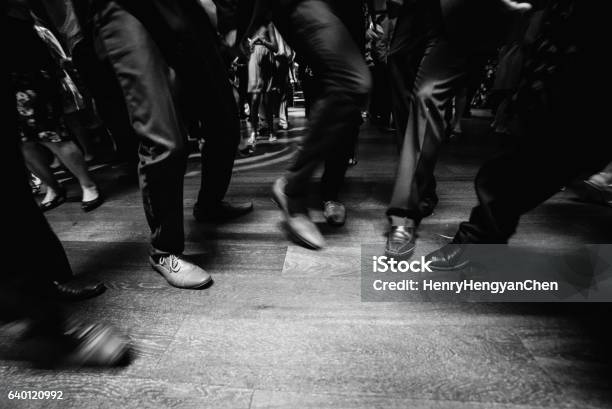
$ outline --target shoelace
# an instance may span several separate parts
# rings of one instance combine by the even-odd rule
[[[181,269],[180,260],[177,256],[171,254],[167,257],[161,257],[159,261],[160,264],[167,264],[170,268],[173,273],[176,273]]]

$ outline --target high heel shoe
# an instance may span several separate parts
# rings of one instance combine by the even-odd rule
[[[59,206],[65,202],[67,198],[65,189],[61,188],[57,191],[57,195],[50,201],[46,202],[41,202],[39,206],[40,209],[44,212],[48,211]]]

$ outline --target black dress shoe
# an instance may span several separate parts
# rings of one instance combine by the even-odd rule
[[[425,257],[426,261],[429,262],[429,266],[432,270],[439,271],[449,271],[462,269],[468,265],[470,261],[466,256],[466,245],[456,244],[450,243],[437,250],[433,251]]]
[[[94,199],[89,201],[82,201],[81,207],[84,212],[89,212],[99,207],[104,201],[104,200],[101,193],[99,193],[97,198]]]
[[[390,233],[389,231],[385,250],[385,254],[389,257],[398,257],[405,258],[409,257],[413,254],[416,244],[416,235],[415,228],[406,226],[391,226]]]
[[[66,202],[67,197],[65,189],[61,189],[53,200],[46,202],[42,203],[42,201],[39,206],[42,211],[45,212],[52,209],[57,207]]]
[[[73,281],[62,283],[55,282],[54,284],[57,297],[60,299],[68,301],[78,301],[92,298],[101,294],[106,290],[106,288],[103,282],[90,282],[88,283]]]
[[[253,204],[251,201],[237,204],[230,203],[226,201],[222,201],[213,206],[202,206],[196,203],[193,210],[193,214],[195,219],[200,222],[211,221],[225,221],[234,219],[244,215],[252,211],[253,209]]]

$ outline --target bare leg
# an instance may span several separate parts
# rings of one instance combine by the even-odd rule
[[[90,139],[89,138],[88,131],[82,124],[78,113],[72,113],[64,116],[65,123],[70,131],[77,139],[83,151],[84,156],[86,161],[93,159],[93,152]]]
[[[43,145],[49,148],[78,180],[83,192],[83,201],[91,201],[98,197],[98,193],[96,185],[90,176],[82,153],[74,142],[70,141],[64,141],[62,142],[43,142]]]
[[[61,186],[55,177],[49,165],[47,158],[43,153],[40,146],[35,142],[24,142],[22,145],[22,150],[27,167],[33,173],[47,186],[47,192],[41,203],[46,203],[51,201],[60,194]]]

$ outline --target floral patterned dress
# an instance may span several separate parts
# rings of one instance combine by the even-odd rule
[[[63,120],[64,108],[62,92],[62,71],[52,57],[47,46],[36,33],[33,22],[9,17],[9,31],[20,41],[10,46],[12,56],[9,62],[9,73],[12,87],[14,92],[18,119],[18,131],[21,141],[58,142],[72,139]]]

